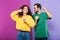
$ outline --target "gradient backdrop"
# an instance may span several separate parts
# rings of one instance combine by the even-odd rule
[[[34,13],[33,9],[33,5],[36,3],[40,3],[42,6],[46,6],[48,10],[52,13],[53,17],[51,21],[50,19],[48,22],[48,26],[49,32],[50,33],[49,40],[60,40],[60,0],[30,0],[31,10],[32,8],[33,13]]]
[[[11,21],[10,14],[11,12],[20,8],[20,6],[24,5],[25,4],[29,6],[30,6],[31,9],[34,14],[33,8],[33,6],[35,3],[39,3],[43,5],[41,6],[46,6],[48,10],[52,13],[53,17],[52,20],[48,20],[48,24],[49,34],[50,32],[49,40],[60,40],[60,17],[59,19],[60,13],[60,0],[0,0],[0,40],[16,40],[17,36],[17,32],[18,32],[15,28],[15,23],[12,19]],[[34,40],[34,36],[33,38],[34,35],[33,31],[35,30],[33,28],[32,31],[33,36],[31,36],[32,38],[31,40],[33,39]]]
[[[20,6],[24,5],[25,4],[30,6],[30,1],[28,0],[0,0],[0,40],[16,40],[17,36],[17,31],[15,27],[15,23],[12,19],[11,21],[10,14],[11,12],[20,8]]]

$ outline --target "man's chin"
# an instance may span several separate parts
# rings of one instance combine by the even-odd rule
[[[34,13],[37,14],[37,12]]]
[[[38,11],[33,11],[36,12]]]

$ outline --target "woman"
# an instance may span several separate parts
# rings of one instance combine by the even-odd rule
[[[34,21],[32,15],[32,14],[29,7],[27,5],[23,5],[20,9],[12,12],[11,15],[10,15],[12,19],[16,22],[16,28],[18,31],[18,40],[30,40],[30,32],[31,30],[30,29],[34,27],[35,23],[34,25]]]

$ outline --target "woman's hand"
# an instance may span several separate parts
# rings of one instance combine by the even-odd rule
[[[22,12],[22,9],[17,10],[20,12]]]

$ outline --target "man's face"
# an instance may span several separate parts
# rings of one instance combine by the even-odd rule
[[[38,12],[38,10],[37,5],[34,5],[34,11],[37,12]]]

